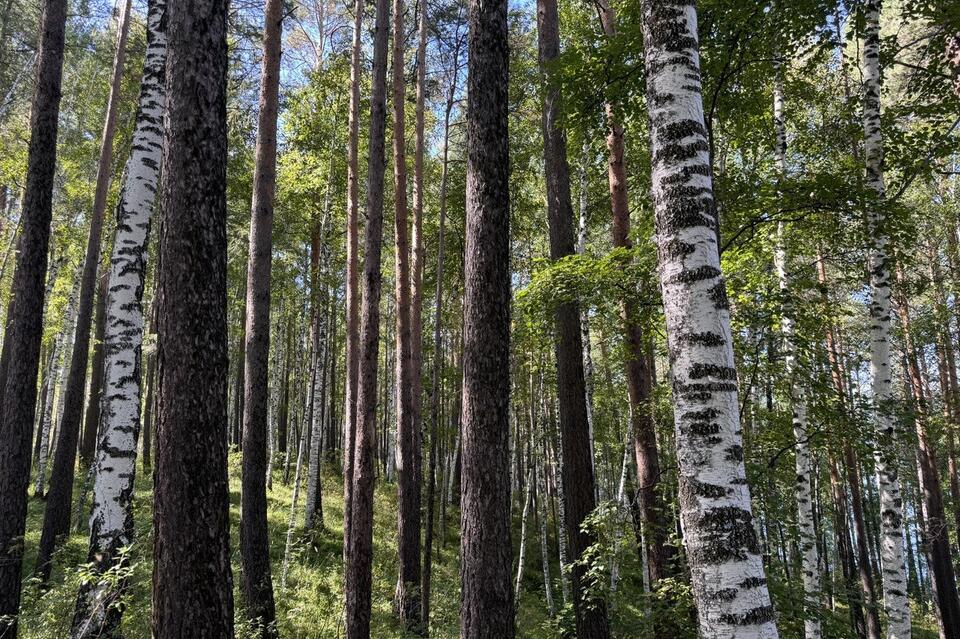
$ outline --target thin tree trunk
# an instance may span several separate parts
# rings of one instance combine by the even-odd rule
[[[720,266],[717,239],[718,220],[712,190],[709,150],[703,116],[699,68],[696,9],[692,4],[675,6],[645,0],[643,4],[644,40],[652,161],[652,199],[654,203],[661,284],[672,365],[681,515],[701,635],[772,639],[778,636],[751,510],[749,489],[746,482],[729,309]],[[645,474],[638,468],[640,482]]]
[[[148,7],[147,46],[131,154],[127,162],[117,213],[117,233],[112,254],[105,314],[110,328],[105,332],[104,386],[106,390],[102,415],[102,437],[97,447],[88,557],[98,575],[127,564],[120,551],[133,543],[133,494],[141,405],[140,368],[144,321],[142,305],[148,241],[162,155],[162,120],[165,103],[164,87],[166,55],[166,0],[151,0]],[[127,580],[92,579],[80,585],[70,636],[77,639],[119,635],[123,608],[117,604],[127,590]]]
[[[663,504],[659,493],[660,469],[655,430],[650,402],[652,387],[650,364],[645,357],[645,339],[640,322],[640,314],[635,300],[626,294],[621,300],[620,311],[626,349],[625,373],[633,427],[638,486],[643,524],[647,531],[645,537],[650,581],[654,585],[666,575],[669,548],[666,543],[666,526],[663,520]],[[607,122],[608,178],[613,222],[612,238],[614,248],[632,249],[626,167],[624,156],[624,130],[613,104],[607,103],[604,108]],[[616,34],[616,17],[614,9],[604,0],[599,0],[602,27],[609,38]]]
[[[856,547],[856,564],[865,606],[866,635],[868,639],[880,639],[881,631],[872,566],[868,545],[864,518],[862,493],[856,459],[849,441],[844,441],[842,463],[844,468],[851,499],[850,503],[854,524],[854,543]],[[848,406],[852,405],[852,398],[848,397],[834,326],[828,323],[826,334],[827,353],[833,382],[838,401],[845,414]],[[824,305],[829,307],[830,303],[827,293],[827,280],[824,260],[822,255],[817,255],[818,282],[822,291]]]
[[[420,594],[420,483],[417,471],[417,456],[418,438],[415,433],[412,417],[411,305],[410,248],[409,244],[405,126],[405,53],[404,0],[393,0],[393,72],[392,77],[394,197],[395,279],[396,355],[395,384],[398,512],[398,579],[395,600],[395,608],[406,628],[421,633],[420,622],[421,611]]]
[[[93,457],[100,431],[101,421],[101,407],[105,365],[104,341],[106,316],[108,269],[102,269],[98,278],[96,305],[94,312],[94,343],[92,349],[91,375],[89,385],[82,437],[79,448],[80,461],[79,466],[87,471],[76,502],[75,531],[79,533],[85,532],[84,514],[86,510],[87,495],[92,485],[94,477]]]
[[[326,381],[326,359],[330,350],[327,326],[327,312],[326,285],[318,282],[321,273],[326,275],[328,256],[326,238],[326,228],[332,191],[333,154],[331,153],[325,208],[323,219],[315,230],[315,237],[311,251],[311,260],[317,259],[317,263],[311,266],[313,319],[312,334],[314,357],[311,374],[312,384],[312,400],[311,443],[309,454],[307,492],[305,503],[305,528],[323,528],[321,465],[323,452],[324,410],[324,394]]]
[[[801,570],[804,593],[804,634],[807,639],[818,639],[822,636],[820,592],[821,588],[820,563],[813,507],[813,471],[807,424],[807,405],[805,384],[801,379],[801,354],[796,332],[795,301],[796,295],[791,280],[792,256],[788,253],[787,224],[780,220],[777,229],[777,242],[774,253],[774,259],[782,302],[781,330],[784,340],[785,369],[790,385],[795,457],[796,480],[794,484],[794,495],[797,506],[798,535],[801,552]],[[783,181],[787,171],[787,139],[784,112],[783,67],[785,62],[775,53],[774,67],[773,112],[777,181]]]
[[[270,315],[274,204],[276,185],[277,135],[283,8],[283,0],[268,0],[265,7],[262,63],[250,228],[245,328],[244,386],[242,448],[243,454],[240,531],[243,589],[245,612],[257,637],[278,637],[271,573],[266,494],[266,461],[269,388]]]
[[[102,230],[112,166],[112,150],[121,81],[129,29],[131,0],[126,0],[118,27],[118,34],[105,121],[101,141],[100,154],[90,228],[82,270],[73,353],[64,391],[65,402],[58,435],[37,560],[37,571],[42,583],[49,579],[53,552],[61,537],[69,532],[73,483],[80,423],[83,406],[95,286],[100,255]]]
[[[600,498],[599,487],[601,482],[597,479],[593,404],[594,388],[594,370],[591,346],[589,315],[588,309],[581,307],[580,312],[582,353],[590,450],[590,459],[597,485],[596,497]],[[580,255],[586,255],[586,247],[588,224],[588,215],[587,168],[589,164],[588,145],[584,140],[583,151],[579,173],[579,214],[576,252]]]
[[[32,103],[26,183],[21,211],[22,231],[4,334],[3,350],[0,356],[0,503],[0,548],[8,549],[6,561],[0,563],[0,635],[16,636],[19,611],[23,547],[31,457],[32,427],[34,422],[37,379],[42,334],[43,294],[47,265],[63,61],[66,14],[66,0],[45,0],[41,21],[36,81]]]
[[[442,342],[440,335],[443,306],[443,282],[445,250],[445,231],[449,160],[449,146],[451,115],[456,95],[459,73],[459,60],[462,40],[460,36],[460,8],[458,8],[457,30],[454,35],[454,45],[452,56],[451,75],[444,112],[443,141],[441,161],[441,177],[439,199],[439,219],[435,303],[434,334],[434,348],[439,349]],[[440,534],[441,548],[445,543],[446,504],[451,500],[452,486],[451,462],[446,461],[442,467],[439,489],[441,495]],[[435,356],[432,375],[431,442],[438,436],[437,432],[441,423],[439,390],[441,361]],[[432,513],[428,519],[427,529],[429,533],[425,541],[425,560],[423,596],[425,607],[423,618],[429,625],[430,585],[432,563],[429,558],[432,547]],[[428,499],[428,508],[432,508],[433,498],[431,495]],[[433,465],[433,444],[431,443],[431,464]],[[455,437],[459,446],[459,428]],[[447,460],[447,455],[441,455],[440,460]],[[456,359],[456,352],[451,352],[452,359]]]
[[[156,353],[154,349],[147,356],[146,373],[144,381],[146,388],[146,394],[144,402],[144,412],[142,428],[142,464],[144,469],[152,469],[152,433],[154,429],[155,399],[155,392],[157,380],[156,373]],[[156,275],[151,296],[150,327],[150,333],[155,334],[158,321],[157,312],[158,303],[156,292]]]
[[[926,395],[917,352],[911,330],[911,321],[902,267],[897,264],[896,275],[898,293],[895,298],[896,309],[903,329],[903,344],[907,376],[914,404],[914,420],[918,442],[916,453],[918,465],[918,479],[924,514],[926,539],[934,593],[934,602],[939,612],[941,635],[944,639],[960,639],[960,601],[950,553],[950,543],[936,456],[927,427],[928,412]]]
[[[381,261],[383,234],[383,200],[385,165],[386,79],[388,41],[390,18],[388,0],[377,0],[369,131],[366,206],[365,250],[360,335],[355,350],[359,374],[356,386],[356,431],[353,436],[353,445],[344,452],[354,457],[350,474],[353,483],[348,496],[349,510],[345,584],[346,639],[366,639],[370,636],[374,473],[373,455],[374,451],[377,387],[377,370],[380,330],[380,302],[382,283]],[[348,327],[348,336],[353,340],[352,327]],[[348,411],[354,411],[347,400]],[[344,424],[349,427],[350,417]]]
[[[39,438],[40,448],[37,463],[37,474],[35,486],[35,496],[44,496],[44,490],[49,452],[50,433],[54,417],[53,413],[55,392],[62,379],[65,367],[73,346],[73,332],[75,324],[78,287],[76,281],[71,291],[67,307],[67,320],[61,333],[56,342],[51,360],[51,371],[49,375],[47,394],[43,409]]]
[[[294,482],[290,513],[288,520],[286,539],[281,574],[281,590],[285,590],[293,541],[294,531],[295,531],[296,511],[299,500],[301,477],[301,470],[304,450],[307,446],[307,434],[308,432],[307,423],[305,422],[298,440],[298,448],[297,459],[294,474]]]
[[[864,79],[863,113],[866,184],[876,199],[868,212],[869,265],[871,296],[869,305],[870,323],[870,364],[873,389],[873,405],[876,417],[875,450],[875,467],[880,496],[881,524],[881,555],[884,601],[889,622],[888,639],[908,639],[911,635],[911,621],[904,561],[902,500],[897,468],[896,448],[899,437],[897,422],[892,412],[894,402],[890,369],[891,301],[891,270],[894,262],[889,247],[888,223],[882,205],[885,195],[884,178],[882,166],[884,149],[880,120],[880,0],[865,0],[862,10],[864,16],[863,69]]]
[[[96,300],[93,322],[94,330],[91,364],[91,373],[82,436],[79,449],[80,467],[85,468],[91,467],[95,453],[101,420],[102,388],[105,366],[104,340],[106,329],[106,307],[108,292],[108,283],[109,269],[102,268],[98,277]]]
[[[226,156],[227,1],[223,0],[190,0],[168,5],[168,50],[162,199],[163,220],[160,228],[158,293],[158,388],[154,522],[152,629],[154,638],[233,637],[234,607],[229,545],[229,492],[227,472],[227,372],[228,356],[226,298]]]
[[[533,495],[532,490],[534,479],[532,463],[527,472],[526,487],[524,495],[524,502],[521,518],[521,527],[517,568],[514,589],[514,599],[519,604],[522,577],[525,560],[527,540],[527,526],[533,500]]]
[[[463,336],[463,442],[461,490],[461,588],[460,633],[462,639],[512,639],[515,635],[510,517],[509,428],[510,369],[509,162],[507,118],[508,61],[507,0],[469,1],[467,137],[467,166]]]
[[[351,539],[352,513],[353,468],[356,433],[359,369],[360,356],[359,311],[360,302],[358,284],[359,261],[358,257],[359,141],[361,52],[362,26],[364,0],[355,0],[351,56],[350,91],[348,125],[347,179],[346,277],[345,296],[345,371],[343,445],[344,503],[343,560],[347,565]]]
[[[413,211],[411,262],[410,338],[410,391],[411,429],[414,440],[414,480],[416,484],[417,517],[416,546],[420,552],[420,524],[421,488],[423,481],[422,456],[423,445],[422,436],[423,390],[422,386],[423,300],[423,280],[425,255],[423,243],[423,216],[425,189],[424,180],[426,79],[427,9],[426,0],[418,0],[417,7],[418,12],[416,69],[415,143],[414,156]],[[429,578],[424,576],[424,571],[429,569],[430,548],[423,550],[425,562],[421,565],[419,556],[413,557],[410,562],[418,565],[417,574],[419,581],[416,585],[419,608],[415,615],[419,623],[418,632],[424,636],[429,636],[429,604],[425,602],[425,587],[429,589]],[[432,546],[433,522],[433,494],[435,482],[435,435],[431,440],[431,474],[427,510],[427,533]],[[442,279],[442,270],[437,270],[438,281]]]
[[[573,568],[571,578],[577,635],[584,638],[603,638],[609,635],[605,604],[601,598],[589,595],[590,585],[586,566],[582,561],[584,552],[597,541],[595,535],[585,532],[583,523],[596,506],[596,491],[583,364],[583,351],[579,304],[575,301],[558,302],[554,312],[557,389],[564,468],[563,496],[567,535]],[[560,42],[557,0],[537,0],[539,60],[547,87],[544,97],[542,124],[544,143],[544,167],[547,196],[547,209],[551,260],[559,260],[574,254],[573,214],[566,149],[566,134],[559,122],[562,105],[560,93],[552,78],[551,68],[559,56]]]
[[[541,549],[541,559],[545,596],[548,614],[551,619],[555,617],[556,613],[550,571],[550,555],[547,528],[547,520],[548,512],[546,506],[545,464],[546,460],[545,451],[545,441],[541,430],[541,435],[538,439],[540,444],[539,466],[535,473],[534,481],[536,482],[535,493],[535,498],[538,508],[539,530],[539,537]]]

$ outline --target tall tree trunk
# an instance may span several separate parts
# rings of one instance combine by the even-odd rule
[[[296,511],[299,500],[301,481],[301,473],[304,451],[307,446],[307,436],[308,430],[307,425],[305,422],[298,440],[296,467],[294,473],[294,483],[290,511],[288,519],[287,531],[281,573],[281,590],[285,589],[289,566],[290,559],[292,548],[296,517]]]
[[[305,502],[305,526],[309,529],[323,527],[322,489],[321,467],[323,455],[326,377],[326,366],[332,343],[327,326],[327,304],[326,284],[319,281],[321,275],[326,275],[329,258],[326,229],[332,192],[333,164],[333,154],[331,153],[323,218],[315,225],[311,246],[312,345],[314,356],[311,368],[312,389],[311,414],[311,444],[308,457],[308,478]]]
[[[260,96],[250,227],[245,329],[242,471],[240,538],[244,603],[247,616],[258,637],[278,637],[272,584],[266,497],[266,443],[269,394],[270,294],[273,243],[272,238],[276,184],[277,136],[283,8],[283,0],[268,0],[265,7]]]
[[[881,0],[865,0],[862,9],[864,17],[863,68],[864,95],[863,100],[864,150],[866,169],[866,185],[876,200],[870,204],[867,217],[871,298],[869,305],[870,325],[870,362],[876,430],[874,455],[881,510],[881,552],[884,604],[889,620],[888,639],[908,639],[911,635],[911,623],[904,558],[902,501],[896,453],[896,447],[899,437],[897,421],[892,412],[894,402],[890,366],[891,304],[891,272],[893,261],[889,246],[888,222],[883,209],[885,190],[882,164],[884,152],[880,118],[880,18]]]
[[[65,366],[72,350],[76,313],[78,287],[76,281],[72,288],[67,307],[66,321],[54,347],[52,356],[46,396],[42,411],[39,438],[39,449],[37,463],[37,473],[35,487],[35,496],[43,496],[44,492],[49,451],[51,428],[55,417],[53,413],[55,392],[62,379]]]
[[[770,638],[778,637],[753,520],[744,464],[729,309],[718,253],[715,209],[700,85],[696,9],[692,3],[664,3],[643,1],[644,39],[652,160],[652,199],[654,203],[661,284],[672,365],[681,515],[701,635]]]
[[[152,626],[155,639],[190,637],[229,637],[233,635],[233,591],[229,545],[229,497],[227,471],[227,364],[228,350],[226,318],[226,156],[227,1],[223,0],[191,0],[168,5],[168,51],[162,199],[163,221],[160,229],[158,292],[158,393],[154,495],[154,526]]]
[[[791,281],[791,256],[788,251],[787,225],[782,219],[778,224],[774,259],[782,301],[781,318],[781,330],[784,341],[784,360],[791,395],[796,477],[794,492],[797,508],[798,534],[801,553],[801,569],[804,593],[804,632],[806,639],[818,639],[822,638],[820,592],[820,563],[813,507],[813,469],[807,424],[806,388],[801,378],[801,354],[796,332],[796,292]],[[780,183],[787,174],[787,138],[784,112],[783,67],[786,62],[774,53],[773,117],[775,133],[775,150],[777,179]]]
[[[425,191],[423,171],[425,144],[426,56],[427,12],[426,0],[418,0],[418,42],[416,60],[416,89],[413,210],[411,261],[410,344],[410,367],[411,427],[414,438],[414,473],[417,486],[416,492],[418,512],[422,503],[421,487],[423,483],[423,435],[422,420],[423,404],[422,363],[424,271],[425,253],[423,239],[423,215]],[[422,581],[422,572],[417,568],[420,581],[415,586],[420,589]],[[422,614],[422,591],[418,598],[420,602]],[[422,625],[426,634],[426,621]],[[419,563],[419,557],[412,561]]]
[[[353,470],[357,417],[357,408],[360,353],[358,272],[359,268],[358,248],[359,148],[360,91],[362,23],[364,0],[355,0],[351,56],[350,92],[348,125],[347,180],[346,278],[345,295],[345,371],[343,445],[344,503],[343,560],[347,564],[351,538]]]
[[[467,139],[467,166],[463,336],[463,443],[461,489],[461,588],[460,633],[462,639],[513,639],[515,610],[511,578],[509,435],[510,304],[509,229],[510,222],[509,143],[507,124],[508,56],[507,0],[469,0]]]
[[[53,552],[61,537],[69,532],[73,484],[80,424],[83,407],[95,286],[100,255],[102,230],[112,166],[112,149],[127,37],[129,30],[131,0],[126,0],[118,28],[117,42],[106,114],[102,136],[95,192],[89,233],[81,278],[76,329],[70,367],[64,391],[64,408],[59,429],[37,560],[37,571],[41,581],[46,582],[49,578]]]
[[[533,495],[532,490],[534,479],[532,463],[530,464],[526,476],[526,486],[524,494],[523,507],[521,517],[521,527],[517,565],[514,589],[514,598],[517,603],[520,599],[521,584],[525,560],[527,540],[528,536],[527,530],[529,517],[533,500]]]
[[[360,335],[356,350],[358,370],[354,442],[344,453],[353,457],[351,473],[352,485],[349,493],[348,546],[346,550],[345,581],[346,639],[367,639],[370,634],[371,602],[374,469],[373,456],[376,433],[377,371],[380,330],[380,301],[382,285],[381,267],[385,162],[386,77],[390,13],[389,0],[377,0],[370,108],[366,202],[365,250]],[[351,329],[348,325],[348,339],[352,339]],[[354,411],[347,399],[348,411]]]
[[[434,351],[431,376],[430,452],[427,497],[426,527],[424,541],[421,595],[422,599],[422,617],[425,628],[429,634],[435,497],[437,489],[436,467],[438,455],[441,397],[442,340],[441,333],[443,310],[443,285],[445,249],[446,200],[448,180],[450,122],[457,86],[460,44],[459,29],[456,34],[452,59],[452,73],[444,111],[439,204],[438,236],[433,337]],[[427,3],[421,0],[421,38],[425,40],[425,32]],[[425,68],[418,76],[418,103],[421,98],[422,85],[425,81]],[[418,134],[422,138],[421,121],[422,105],[418,104]],[[445,495],[442,471],[439,490]],[[425,67],[425,57],[420,57],[420,63]]]
[[[94,330],[92,350],[90,382],[79,452],[81,469],[90,467],[94,457],[101,419],[102,387],[105,365],[105,355],[103,346],[105,333],[106,309],[109,269],[102,268],[98,277],[96,300],[93,321]]]
[[[635,300],[626,294],[621,300],[620,309],[626,349],[625,371],[633,432],[640,506],[643,524],[646,530],[645,539],[650,583],[655,584],[666,575],[669,548],[666,544],[666,525],[663,520],[663,507],[658,488],[660,479],[659,457],[650,401],[652,386],[650,363],[645,357],[645,340],[640,323],[640,314]],[[630,215],[628,199],[626,166],[624,158],[624,130],[613,104],[607,103],[605,108],[608,130],[608,178],[613,220],[612,229],[612,241],[614,248],[633,249],[630,237]],[[608,38],[616,34],[616,14],[605,0],[599,0],[601,23]]]
[[[918,463],[918,478],[925,523],[924,528],[936,608],[939,612],[941,635],[944,639],[960,639],[960,601],[951,558],[949,537],[936,456],[927,425],[928,414],[927,401],[918,355],[911,330],[911,320],[902,267],[897,264],[896,271],[897,288],[896,307],[903,331],[903,342],[907,376],[914,404],[914,420],[918,443],[916,454]]]
[[[395,379],[398,515],[398,579],[395,600],[396,609],[406,628],[421,632],[420,625],[420,483],[417,471],[417,456],[418,438],[415,433],[412,418],[411,306],[410,293],[411,276],[409,258],[407,183],[405,128],[405,53],[404,0],[393,0],[393,46],[392,77],[394,197],[395,209],[394,221],[395,257],[396,372]]]
[[[111,258],[106,316],[104,379],[105,392],[100,439],[94,464],[94,496],[90,522],[89,560],[98,576],[127,563],[120,550],[131,545],[134,537],[133,496],[141,404],[140,368],[144,321],[142,305],[148,241],[162,155],[162,120],[165,103],[166,23],[166,0],[151,0],[148,7],[147,46],[131,154],[127,162],[117,213],[117,232]],[[123,606],[117,605],[127,588],[127,580],[89,579],[80,585],[71,631],[72,639],[119,636]]]
[[[867,639],[880,639],[881,631],[872,566],[868,549],[864,521],[862,493],[856,461],[850,442],[846,440],[843,444],[842,463],[850,492],[850,504],[854,527],[853,531],[855,550],[851,548],[851,553],[856,555],[855,565],[860,582],[865,610],[865,630]],[[826,336],[827,354],[831,372],[831,377],[838,400],[845,417],[847,416],[847,407],[853,404],[847,394],[834,327],[832,323],[827,325]],[[830,306],[825,266],[823,256],[818,253],[817,259],[818,279],[825,308]]]
[[[547,506],[546,483],[545,484],[546,472],[545,437],[543,429],[537,429],[534,424],[534,433],[541,433],[537,439],[540,451],[539,455],[535,455],[536,465],[534,481],[536,482],[535,491],[535,499],[538,507],[537,514],[539,521],[539,541],[541,548],[541,560],[544,585],[544,589],[548,615],[552,619],[556,614],[550,570],[550,554],[547,529],[547,519],[548,515]]]
[[[574,299],[558,302],[554,310],[556,377],[564,471],[563,496],[569,551],[573,565],[571,584],[578,637],[587,639],[608,637],[609,632],[603,598],[588,595],[598,589],[591,589],[584,554],[596,541],[596,536],[585,531],[584,521],[596,507],[596,492],[586,400],[579,304]],[[537,0],[539,60],[547,85],[544,97],[542,124],[544,143],[544,168],[547,196],[547,209],[551,260],[560,260],[575,253],[573,216],[566,148],[566,134],[559,122],[562,106],[561,97],[550,70],[559,56],[560,41],[557,0]]]
[[[0,634],[16,638],[20,599],[23,541],[27,510],[27,492],[31,462],[32,425],[34,421],[37,379],[42,332],[43,297],[50,230],[64,47],[66,12],[66,0],[45,0],[41,22],[36,80],[31,111],[26,183],[21,211],[22,231],[18,247],[18,260],[11,287],[11,299],[4,332],[3,352],[0,356],[0,499],[0,548],[5,549],[6,557],[0,564]]]

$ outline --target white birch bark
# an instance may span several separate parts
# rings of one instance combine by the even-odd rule
[[[806,390],[798,373],[798,347],[795,322],[795,308],[790,282],[790,260],[787,248],[787,224],[781,219],[778,224],[774,259],[782,302],[781,330],[784,342],[785,367],[791,394],[792,406],[792,421],[795,443],[796,482],[794,486],[798,517],[798,531],[805,602],[804,631],[806,639],[820,639],[822,632],[819,618],[820,588],[819,555],[814,522],[812,478],[813,472],[807,422]],[[786,157],[787,141],[784,115],[783,62],[776,54],[774,58],[775,73],[773,97],[773,109],[775,136],[775,156],[778,181],[786,176]]]
[[[729,309],[720,266],[709,152],[703,112],[696,10],[693,0],[643,1],[644,39],[652,162],[652,196],[655,212],[660,277],[672,371],[681,518],[702,639],[774,639],[778,636],[751,510],[750,493],[746,482]]]
[[[535,456],[534,465],[535,492],[534,497],[537,504],[537,515],[539,522],[539,535],[541,550],[541,559],[545,596],[548,614],[551,620],[556,614],[550,570],[550,561],[547,525],[547,516],[545,479],[545,465],[541,465],[538,470]]]
[[[528,518],[531,510],[531,505],[533,500],[532,487],[534,479],[532,465],[527,474],[524,505],[521,517],[521,530],[517,569],[515,581],[515,591],[514,598],[515,604],[519,609],[519,600],[522,577],[526,556]]]
[[[90,559],[101,574],[122,560],[121,550],[133,543],[133,519],[132,498],[140,423],[140,365],[144,323],[142,301],[147,244],[158,181],[162,150],[166,43],[165,23],[166,0],[150,0],[147,17],[148,37],[138,109],[130,156],[126,165],[117,213],[117,230],[110,265],[104,341],[104,388],[97,449],[94,462],[94,493],[90,524]],[[125,584],[107,579],[96,583],[86,583],[81,586],[71,636],[75,638],[101,636],[119,627],[121,608],[110,605],[120,595]]]
[[[888,639],[910,639],[911,623],[904,554],[902,500],[896,455],[897,423],[891,413],[891,404],[895,401],[892,391],[890,346],[891,320],[891,286],[892,258],[889,248],[889,238],[883,207],[885,189],[882,163],[884,153],[880,117],[881,76],[879,63],[880,47],[880,0],[865,0],[863,7],[865,20],[863,49],[863,113],[866,184],[875,197],[868,210],[869,265],[871,296],[869,305],[870,325],[870,362],[876,434],[874,456],[880,503],[881,519],[880,555],[885,610],[889,620],[887,634]]]
[[[301,480],[301,471],[309,424],[304,420],[298,445],[298,449],[294,477],[293,492],[284,552],[281,574],[280,586],[281,590],[285,589],[292,549],[296,517],[296,511],[299,499]]]

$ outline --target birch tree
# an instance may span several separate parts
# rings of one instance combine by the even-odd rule
[[[692,1],[657,2],[643,1],[643,26],[652,165],[652,186],[660,276],[672,370],[681,517],[701,635],[705,638],[773,639],[778,636],[751,509],[749,489],[746,482],[729,309],[724,282],[720,268],[716,229],[717,223],[702,103],[696,10]]]
[[[812,474],[813,470],[808,429],[806,391],[801,375],[799,346],[796,333],[796,294],[790,282],[792,263],[788,251],[787,224],[781,219],[778,223],[774,260],[782,302],[781,329],[785,344],[785,366],[791,394],[796,476],[795,495],[797,507],[802,576],[805,598],[804,630],[806,639],[819,639],[822,635],[820,619],[820,560],[814,523]],[[775,54],[774,59],[775,74],[773,96],[773,108],[775,135],[775,156],[777,179],[782,181],[786,177],[787,165],[786,153],[787,147],[786,123],[784,117],[783,60]]]
[[[135,129],[117,210],[117,232],[110,263],[105,342],[105,388],[100,439],[96,450],[88,561],[94,564],[94,574],[101,575],[124,565],[124,550],[133,543],[133,495],[140,422],[141,390],[140,368],[144,326],[142,302],[148,242],[158,183],[163,141],[162,121],[165,104],[166,26],[166,0],[150,0],[147,18],[147,43]],[[80,586],[71,633],[73,639],[119,635],[123,607],[115,605],[125,591],[127,580],[91,579]]]
[[[862,9],[864,13],[863,56],[863,102],[864,154],[866,169],[866,185],[874,197],[867,213],[869,265],[871,297],[869,305],[870,327],[870,359],[875,427],[875,464],[881,511],[881,533],[880,548],[884,605],[888,618],[887,639],[909,639],[912,633],[903,542],[904,535],[901,491],[896,454],[896,443],[899,436],[897,423],[892,413],[893,403],[890,344],[892,322],[891,295],[892,257],[889,246],[888,224],[883,210],[885,194],[883,166],[883,140],[880,119],[881,72],[880,67],[880,0],[865,0]]]
[[[131,0],[125,0],[117,28],[117,38],[108,100],[101,141],[96,184],[89,231],[82,269],[73,351],[64,390],[64,410],[61,416],[37,560],[38,574],[42,582],[49,580],[53,552],[61,537],[69,532],[77,448],[84,398],[95,287],[100,256],[103,225],[112,170],[112,156],[120,88],[129,30]]]

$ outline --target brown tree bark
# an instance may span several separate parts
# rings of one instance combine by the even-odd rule
[[[666,544],[667,534],[659,488],[660,478],[659,456],[650,403],[653,382],[644,347],[645,339],[640,322],[640,313],[635,300],[628,294],[621,299],[620,310],[625,347],[625,373],[634,439],[633,444],[636,463],[639,504],[645,533],[648,575],[651,587],[655,589],[657,581],[666,576],[669,548]],[[614,105],[607,102],[605,109],[608,132],[606,141],[608,152],[608,178],[612,217],[612,243],[614,248],[632,249],[624,142],[625,132]],[[597,4],[602,27],[607,37],[616,36],[616,11],[604,0],[598,0]]]
[[[364,0],[355,0],[352,48],[348,126],[347,175],[346,279],[345,304],[345,370],[344,411],[342,455],[344,480],[344,532],[343,543],[344,563],[347,563],[350,544],[350,527],[352,523],[352,494],[359,364],[359,348],[358,235],[359,125],[362,21]]]
[[[928,547],[928,553],[936,605],[939,612],[938,620],[941,625],[941,636],[945,639],[960,639],[960,600],[951,558],[947,524],[935,450],[930,438],[927,425],[928,411],[924,381],[911,328],[910,310],[905,288],[906,284],[902,266],[898,261],[895,267],[896,283],[894,301],[903,331],[903,350],[906,363],[906,372],[913,401],[915,427],[918,441],[917,455],[918,477],[925,523],[923,527]]]
[[[854,523],[854,544],[856,548],[851,551],[857,556],[855,561],[863,597],[865,611],[866,635],[868,639],[881,639],[881,633],[877,597],[865,525],[862,493],[858,463],[850,442],[844,441],[841,461],[850,493],[850,508]],[[844,373],[840,357],[835,330],[832,324],[828,324],[825,337],[831,376],[839,405],[846,415],[849,404]],[[817,262],[818,282],[825,307],[829,307],[828,285],[824,260],[822,255],[818,253]]]
[[[41,22],[36,79],[31,111],[26,183],[21,210],[22,227],[0,362],[0,548],[4,549],[4,560],[0,562],[0,635],[16,637],[20,599],[23,541],[27,508],[27,490],[30,474],[32,429],[35,413],[36,386],[42,333],[43,294],[46,275],[61,89],[66,13],[66,0],[45,0]]]
[[[81,417],[83,412],[85,387],[95,287],[99,263],[103,225],[112,168],[112,155],[121,78],[125,59],[127,37],[129,30],[131,0],[126,0],[120,20],[109,95],[101,143],[95,191],[89,232],[81,277],[77,319],[71,363],[64,390],[64,401],[46,505],[37,561],[37,572],[42,582],[46,582],[50,575],[52,555],[61,537],[69,532],[73,482]],[[97,423],[90,426],[96,431]]]
[[[233,636],[233,594],[229,544],[229,497],[227,473],[227,444],[226,181],[227,134],[226,130],[227,0],[188,0],[168,5],[167,114],[165,120],[162,202],[163,216],[159,238],[158,313],[158,364],[159,368],[154,495],[154,565],[152,595],[152,628],[155,639]]]
[[[441,334],[443,302],[443,283],[445,252],[446,199],[447,195],[450,121],[456,93],[461,40],[459,27],[455,34],[454,48],[452,54],[452,70],[444,112],[443,139],[441,155],[441,170],[435,298],[435,311],[433,331],[433,358],[431,376],[431,391],[430,442],[426,521],[424,541],[421,595],[422,599],[422,617],[425,627],[429,632],[432,570],[432,553],[434,537],[435,501],[437,486],[437,469],[438,455],[442,459],[440,448],[441,369],[443,361],[443,347]],[[418,73],[418,142],[422,147],[423,88],[425,81],[426,0],[421,0],[420,49],[418,53],[421,67]],[[419,166],[416,170],[421,173],[417,180],[422,184],[422,157],[418,157]],[[445,493],[444,473],[440,472],[440,491]],[[421,147],[417,156],[423,155]]]
[[[377,396],[377,371],[380,329],[380,302],[382,283],[381,261],[383,221],[383,192],[385,168],[386,79],[390,11],[388,0],[377,0],[368,151],[364,272],[358,357],[359,371],[356,406],[356,429],[353,449],[352,486],[350,494],[349,534],[345,568],[346,639],[367,639],[370,634],[371,602],[374,469],[373,460]]]
[[[283,0],[267,0],[264,19],[263,54],[249,243],[245,338],[243,421],[243,457],[240,532],[243,590],[246,613],[257,635],[264,638],[278,636],[271,576],[266,490],[269,353],[270,343],[270,292],[272,261],[274,204],[276,186],[277,134],[283,7]]]
[[[106,315],[105,311],[109,270],[105,268],[101,272],[98,279],[96,305],[93,322],[94,328],[94,341],[92,349],[91,374],[83,427],[83,434],[80,444],[79,452],[81,469],[88,467],[93,460],[94,451],[96,446],[101,414],[101,404],[105,359],[103,348]]]
[[[595,508],[595,482],[586,401],[579,303],[575,300],[557,301],[554,313],[556,376],[562,455],[564,468],[563,497],[569,557],[573,564],[571,584],[578,638],[600,638],[609,636],[605,602],[599,596],[588,597],[587,566],[582,561],[584,552],[597,541],[595,536],[584,531],[583,522]],[[563,103],[559,91],[551,76],[550,68],[559,56],[560,42],[557,0],[537,0],[539,60],[546,83],[542,119],[548,224],[551,260],[559,260],[575,253],[572,206],[566,145],[566,134],[559,123]]]
[[[398,500],[398,580],[395,601],[397,612],[408,629],[421,633],[420,622],[420,485],[417,463],[419,443],[413,424],[413,383],[411,329],[411,280],[407,190],[405,104],[406,98],[404,0],[393,0],[393,52],[392,79],[394,196],[395,282],[396,369],[395,380],[397,482]]]
[[[469,0],[467,139],[466,231],[464,284],[463,421],[461,496],[461,589],[460,634],[462,639],[512,639],[515,635],[510,518],[509,427],[510,301],[509,229],[510,225],[509,142],[507,125],[508,55],[507,1]]]

